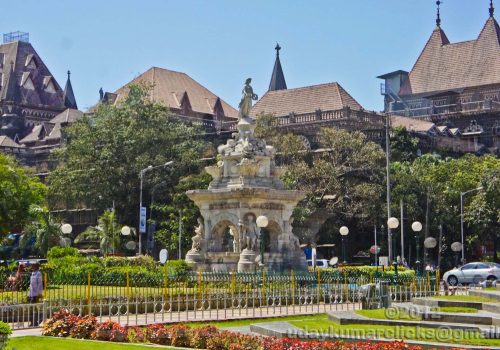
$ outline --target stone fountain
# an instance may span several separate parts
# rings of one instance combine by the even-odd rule
[[[186,262],[199,270],[253,272],[263,268],[273,271],[296,270],[305,270],[307,265],[297,237],[292,232],[292,213],[298,202],[306,196],[303,192],[286,190],[280,178],[283,169],[276,166],[274,161],[275,153],[274,147],[267,145],[265,141],[256,137],[254,132],[256,125],[255,120],[249,116],[253,100],[257,99],[250,85],[251,79],[247,79],[240,104],[239,120],[237,126],[238,132],[224,145],[218,146],[218,152],[221,160],[214,166],[204,168],[213,178],[207,190],[187,190],[187,195],[199,208],[203,218],[199,218],[193,241],[192,249],[186,254]]]

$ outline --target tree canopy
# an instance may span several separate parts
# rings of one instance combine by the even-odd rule
[[[18,165],[14,159],[6,155],[0,154],[0,237],[9,232],[15,230],[19,230],[28,222],[30,217],[29,213],[31,205],[41,205],[45,202],[46,186],[39,181],[39,179],[29,174],[27,169]]]
[[[201,129],[182,122],[171,116],[167,107],[150,100],[147,87],[135,85],[130,87],[127,97],[117,104],[100,104],[92,116],[85,117],[65,129],[66,144],[55,153],[60,166],[49,175],[50,203],[52,207],[76,207],[80,205],[97,209],[101,212],[115,202],[118,216],[124,218],[127,223],[137,223],[139,198],[140,172],[149,166],[157,166],[173,160],[173,166],[146,171],[144,178],[144,203],[148,198],[149,188],[160,182],[167,182],[167,188],[173,188],[181,176],[198,171],[200,166],[197,160],[206,146]]]

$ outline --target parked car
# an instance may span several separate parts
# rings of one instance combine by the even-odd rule
[[[316,268],[326,268],[330,267],[327,259],[316,259]],[[313,267],[313,261],[311,260],[307,260],[308,267]]]
[[[487,280],[494,281],[500,278],[500,264],[496,263],[480,262],[472,262],[464,265],[464,266],[447,271],[443,276],[443,280],[451,286],[455,286],[459,284],[463,284],[472,283],[476,284],[482,281]]]

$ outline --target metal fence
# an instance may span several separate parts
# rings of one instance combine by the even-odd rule
[[[341,271],[329,272],[312,272],[279,274],[266,272],[251,274],[229,273],[189,273],[169,276],[166,272],[151,276],[136,275],[129,273],[110,276],[89,273],[83,276],[51,276],[44,273],[44,289],[41,303],[32,304],[27,302],[30,277],[22,277],[16,286],[7,280],[0,294],[0,320],[11,323],[14,328],[34,327],[60,309],[65,308],[78,315],[94,314],[100,320],[111,319],[124,324],[136,325],[160,322],[214,320],[219,320],[317,313],[333,310],[349,310],[361,308],[361,286],[368,283],[386,282],[389,286],[390,298],[398,302],[409,301],[413,298],[436,295],[440,291],[439,276],[430,273],[422,277],[396,276],[384,277],[374,273],[367,276],[351,275]]]

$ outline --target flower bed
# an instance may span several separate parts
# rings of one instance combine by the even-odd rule
[[[171,325],[155,324],[143,327],[131,326],[123,326],[113,321],[98,322],[94,316],[86,316],[82,317],[73,315],[65,308],[54,314],[52,318],[44,322],[42,334],[48,336],[82,338],[117,342],[146,343],[211,350],[423,350],[418,346],[411,346],[403,342],[377,343],[367,341],[352,343],[345,343],[341,341],[304,341],[297,339],[265,337],[242,334],[228,331],[220,331],[213,326],[191,327],[180,324]]]

